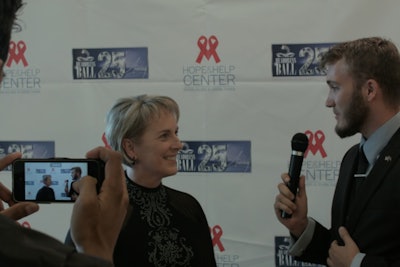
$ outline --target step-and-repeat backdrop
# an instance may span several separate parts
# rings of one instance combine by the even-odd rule
[[[27,2],[15,27],[0,93],[1,130],[0,141],[0,157],[15,151],[21,151],[26,158],[66,157],[83,157],[90,148],[104,145],[105,114],[117,98],[142,94],[162,94],[175,98],[181,107],[180,134],[184,147],[178,156],[179,174],[163,179],[166,185],[190,193],[199,200],[207,216],[218,265],[223,267],[304,266],[287,255],[288,233],[275,217],[273,205],[281,173],[288,170],[292,136],[298,132],[306,133],[310,141],[304,160],[302,171],[306,176],[310,215],[329,227],[331,201],[342,157],[348,147],[359,141],[359,135],[341,141],[334,132],[335,119],[331,110],[324,107],[328,91],[323,71],[318,66],[320,55],[335,43],[368,36],[383,36],[400,45],[400,35],[397,28],[400,3],[395,1],[335,0],[230,0],[188,0],[184,1],[174,0],[95,0],[36,0]],[[39,212],[19,221],[24,226],[43,231],[63,241],[69,225],[72,204],[42,204]],[[62,170],[54,177],[52,186],[61,197],[69,173]],[[11,187],[11,171],[7,170],[0,175],[1,181]]]

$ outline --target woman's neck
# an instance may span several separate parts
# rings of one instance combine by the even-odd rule
[[[127,166],[126,171],[128,178],[137,184],[144,187],[149,188],[154,188],[158,187],[161,183],[161,179],[153,179],[150,177],[145,177],[138,174],[134,172],[133,168],[128,167]]]

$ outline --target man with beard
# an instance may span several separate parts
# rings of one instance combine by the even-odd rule
[[[73,183],[74,183],[80,179],[82,174],[82,169],[79,167],[75,167],[71,168],[71,176],[72,180],[69,189],[67,183],[65,189],[65,194],[66,192],[67,196],[71,198],[71,200],[75,201],[77,198],[79,194],[75,191],[73,187]]]
[[[357,133],[361,133],[361,141],[348,150],[343,158],[333,199],[331,215],[331,229],[326,228],[307,215],[307,197],[305,187],[305,177],[301,175],[297,195],[292,194],[286,185],[290,179],[286,172],[281,175],[283,182],[278,185],[279,193],[276,197],[274,207],[277,218],[290,232],[292,242],[289,252],[297,260],[334,266],[400,266],[400,236],[397,219],[400,214],[400,115],[399,111],[400,97],[400,56],[397,48],[391,41],[377,37],[370,37],[338,44],[332,47],[321,59],[321,64],[327,71],[326,81],[329,87],[329,92],[325,105],[333,110],[337,123],[334,131],[342,138],[348,137]],[[291,218],[282,218],[281,211],[291,214]],[[364,170],[359,170],[362,161],[366,166]]]

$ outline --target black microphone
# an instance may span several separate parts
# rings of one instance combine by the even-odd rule
[[[300,175],[302,166],[304,154],[308,146],[308,138],[306,134],[302,133],[296,133],[293,137],[291,141],[292,152],[291,155],[288,174],[290,176],[290,180],[287,184],[288,187],[293,194],[296,195],[298,190],[299,180]],[[287,212],[282,211],[281,218],[290,218],[292,214],[285,213]]]

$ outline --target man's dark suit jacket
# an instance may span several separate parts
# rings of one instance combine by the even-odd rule
[[[348,218],[346,210],[349,205],[349,198],[351,190],[351,186],[359,144],[348,150],[343,158],[333,199],[331,215],[331,230],[327,229],[317,222],[315,231],[311,242],[302,255],[298,260],[325,264],[328,257],[328,250],[333,239],[339,240],[338,231],[339,226],[345,226],[362,253],[366,254],[360,266],[372,266],[376,267],[393,266],[400,266],[400,141],[400,130],[398,130],[391,139],[385,148],[381,151],[380,155],[360,189],[361,192],[354,201],[353,207],[348,212]]]
[[[49,236],[34,230],[29,229],[21,226],[14,221],[0,214],[0,266],[9,267],[26,267],[30,266],[45,267],[57,267],[61,266],[68,267],[113,267],[112,263],[84,254],[78,253],[72,248],[63,244],[59,241]]]

